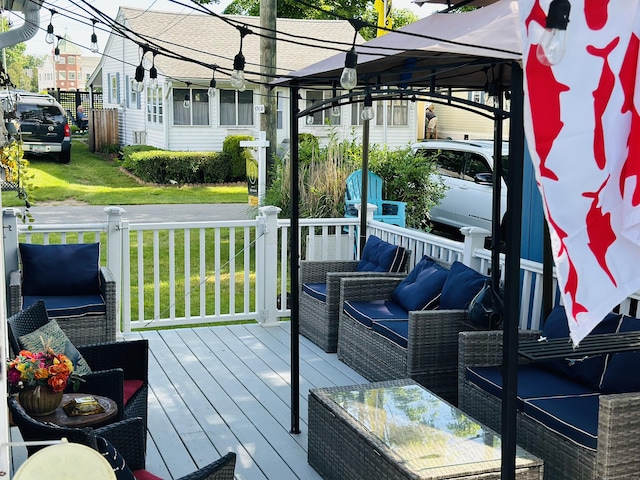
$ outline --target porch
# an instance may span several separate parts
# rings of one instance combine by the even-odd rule
[[[125,334],[126,339],[147,338],[150,344],[149,367],[149,403],[147,469],[162,478],[175,479],[192,472],[229,451],[237,452],[236,475],[237,480],[279,479],[318,479],[322,478],[307,464],[307,395],[309,388],[367,383],[365,379],[338,360],[336,354],[327,354],[303,337],[300,338],[300,434],[290,434],[290,322],[280,322],[276,326],[265,328],[256,324],[175,329]],[[26,458],[26,448],[13,447],[14,469]],[[11,433],[13,441],[19,440],[19,432],[12,426]]]

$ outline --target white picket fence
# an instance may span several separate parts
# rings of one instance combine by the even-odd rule
[[[264,325],[274,324],[290,314],[287,304],[290,274],[289,249],[290,220],[278,218],[279,208],[263,206],[254,220],[158,223],[131,223],[126,218],[126,212],[118,207],[106,207],[104,222],[58,225],[34,225],[30,228],[17,221],[15,209],[5,209],[3,214],[6,273],[18,268],[18,242],[59,243],[101,242],[102,263],[110,268],[117,280],[120,322],[122,332],[142,329],[234,321],[256,321]],[[465,242],[458,242],[435,235],[374,221],[368,218],[367,232],[411,250],[413,265],[426,255],[450,262],[458,260],[485,274],[490,270],[491,252],[483,248],[486,231],[473,228],[465,229]],[[357,234],[360,219],[300,219],[300,259],[359,259]],[[521,260],[522,286],[520,329],[534,329],[539,327],[542,301],[542,264]],[[638,297],[632,296],[620,306],[621,312],[634,314]]]

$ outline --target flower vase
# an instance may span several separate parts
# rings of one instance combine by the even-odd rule
[[[63,396],[63,392],[55,392],[47,388],[36,387],[23,390],[19,392],[19,402],[26,412],[32,416],[43,416],[48,415],[54,412],[60,404]]]

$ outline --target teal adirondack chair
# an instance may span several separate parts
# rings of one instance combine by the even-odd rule
[[[376,205],[377,209],[374,212],[374,220],[405,227],[405,213],[406,203],[397,201],[385,200],[382,198],[383,182],[382,178],[369,170],[368,175],[367,202]],[[345,217],[357,217],[357,212],[355,205],[361,204],[362,170],[356,170],[346,178],[345,206]]]

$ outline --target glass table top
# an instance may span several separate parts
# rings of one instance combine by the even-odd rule
[[[480,424],[455,407],[449,404],[417,384],[377,387],[371,384],[358,386],[360,389],[336,391],[327,394],[328,398],[342,408],[352,420],[360,424],[393,453],[404,466],[415,472],[436,469],[445,469],[449,474],[500,470],[501,440],[497,433]],[[529,466],[533,457],[522,449],[518,449],[516,462],[518,466]]]

